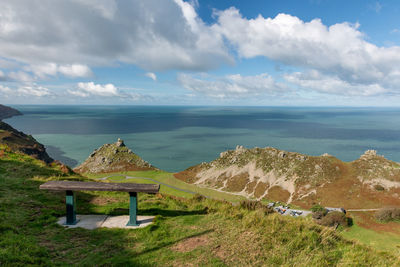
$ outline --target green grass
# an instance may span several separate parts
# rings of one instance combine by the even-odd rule
[[[115,182],[121,181],[125,179],[125,176],[113,176],[107,179],[107,180]]]
[[[342,236],[350,240],[354,240],[361,243],[372,247],[380,251],[388,251],[396,255],[400,256],[400,236],[395,234],[384,232],[377,232],[369,229],[363,228],[359,226],[355,223],[352,227],[346,230],[341,232]]]
[[[155,223],[142,229],[106,229],[86,230],[81,228],[65,229],[56,223],[58,217],[65,215],[64,193],[58,193],[39,190],[39,185],[45,181],[55,179],[72,179],[85,180],[85,177],[64,175],[55,168],[47,166],[26,156],[7,152],[0,159],[0,266],[24,266],[28,265],[59,266],[79,265],[87,266],[179,266],[191,264],[195,266],[328,266],[393,266],[399,264],[399,260],[390,254],[378,252],[365,246],[344,239],[333,230],[316,225],[310,218],[293,218],[270,214],[264,209],[248,210],[240,206],[233,206],[227,202],[197,197],[184,199],[162,194],[155,195],[139,194],[139,215],[156,215]],[[110,192],[78,192],[77,197],[77,213],[82,214],[128,214],[128,198],[126,193]],[[154,177],[161,175],[154,173]]]
[[[85,174],[91,178],[100,178],[112,175],[116,175],[120,178],[120,174],[129,176],[134,177],[142,177],[151,178],[158,181],[178,188],[183,189],[204,195],[214,199],[230,201],[231,202],[237,202],[246,199],[242,196],[226,193],[211,189],[198,187],[198,186],[186,183],[180,180],[175,178],[172,173],[161,171],[153,170],[155,171],[136,171],[122,172],[107,174]],[[177,190],[161,185],[160,189],[162,193],[165,193],[188,198],[192,197],[193,194],[188,193]],[[151,183],[155,183],[148,180],[142,179],[129,179],[125,180],[118,180],[117,182],[130,182]],[[116,182],[112,176],[107,180],[111,181]]]

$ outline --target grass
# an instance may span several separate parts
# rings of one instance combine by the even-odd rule
[[[400,256],[399,250],[400,242],[400,236],[394,234],[382,232],[377,232],[369,229],[363,228],[355,224],[352,227],[341,233],[344,237],[351,240],[355,240],[361,243],[372,247],[380,251],[389,251],[395,254]]]
[[[136,171],[122,172],[107,174],[85,174],[91,178],[100,178],[112,175],[116,175],[117,179],[121,175],[135,177],[141,177],[150,178],[163,183],[182,189],[190,191],[204,195],[214,199],[220,200],[224,200],[232,202],[238,202],[245,199],[243,196],[236,195],[223,192],[220,192],[216,190],[206,188],[202,188],[192,184],[188,184],[182,181],[175,178],[172,173],[167,172],[158,170],[153,170],[149,171]],[[166,186],[161,185],[160,189],[162,193],[165,193],[187,198],[191,198],[193,194],[188,193],[173,189]],[[113,180],[114,176],[112,176],[107,180],[115,182],[129,182],[152,183],[156,183],[151,181],[143,179],[138,178],[134,179],[120,180],[117,181]]]
[[[125,179],[125,176],[120,176],[116,175],[118,176],[113,176],[108,178],[107,180],[114,182],[116,182],[121,181]]]
[[[354,240],[362,244],[364,244],[374,248],[379,251],[389,251],[395,255],[400,256],[400,235],[382,230],[376,231],[359,226],[358,223],[366,222],[362,216],[358,216],[353,213],[353,226],[341,232],[342,236],[350,240]],[[397,229],[400,227],[396,227]]]
[[[381,253],[362,245],[344,239],[333,230],[316,225],[310,218],[294,218],[270,214],[263,209],[249,210],[240,206],[232,206],[229,202],[198,198],[183,198],[161,194],[155,195],[139,194],[139,215],[157,215],[154,224],[145,228],[132,230],[124,229],[106,229],[86,230],[81,228],[65,229],[56,223],[58,217],[65,215],[64,194],[38,190],[39,185],[47,180],[62,179],[84,180],[88,178],[77,176],[66,176],[54,167],[49,167],[24,155],[5,152],[0,159],[0,266],[24,266],[28,265],[63,266],[71,265],[126,266],[181,266],[191,264],[195,266],[257,266],[261,265],[272,266],[280,265],[285,266],[392,266],[400,263],[397,258],[388,253]],[[128,214],[128,199],[126,193],[108,192],[78,192],[78,214]],[[161,175],[154,173],[154,177]]]

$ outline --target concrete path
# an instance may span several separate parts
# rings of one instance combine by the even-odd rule
[[[350,212],[354,212],[361,211],[359,212],[366,211],[377,211],[380,209],[349,209],[346,211]]]
[[[131,229],[142,228],[152,224],[153,220],[156,216],[137,216],[137,220],[140,225],[138,226],[126,226],[129,220],[129,215],[118,216],[98,215],[76,215],[78,220],[77,224],[73,225],[65,225],[66,220],[65,216],[58,219],[58,224],[63,226],[67,228],[77,228],[79,227],[91,230],[102,227],[109,228],[114,228]]]

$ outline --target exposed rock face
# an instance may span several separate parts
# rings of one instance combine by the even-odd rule
[[[47,163],[50,163],[54,161],[47,153],[45,147],[34,139],[32,136],[24,134],[23,132],[18,131],[6,123],[0,121],[0,144],[4,144],[8,146],[12,150],[16,152],[20,152],[31,156],[35,158],[43,161]]]
[[[15,116],[21,115],[23,114],[19,111],[13,108],[5,106],[0,104],[0,120],[1,120]]]
[[[115,143],[113,144],[106,144],[97,149],[93,152],[90,155],[81,165],[73,170],[79,173],[106,173],[122,171],[152,170],[157,169],[147,162],[142,159],[125,146],[124,141],[120,139]]]
[[[178,179],[201,186],[242,195],[250,198],[276,200],[292,203],[307,207],[315,203],[321,203],[326,205],[350,207],[381,206],[385,204],[400,204],[400,199],[395,196],[400,194],[400,164],[386,159],[382,156],[378,156],[375,151],[368,151],[356,161],[347,163],[327,154],[317,157],[304,155],[299,153],[283,151],[273,148],[260,148],[246,149],[238,145],[235,150],[226,151],[221,153],[219,158],[209,163],[203,163],[189,168],[175,175]],[[386,191],[378,191],[374,188],[378,185]]]

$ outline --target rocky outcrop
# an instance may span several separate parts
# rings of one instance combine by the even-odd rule
[[[268,147],[247,149],[237,145],[235,150],[226,151],[221,153],[219,158],[208,163],[204,163],[191,167],[174,175],[179,179],[203,187],[207,187],[244,196],[249,198],[274,200],[293,203],[303,206],[310,206],[315,203],[321,203],[328,205],[349,207],[349,203],[355,207],[368,204],[372,206],[376,203],[382,205],[385,200],[387,204],[400,204],[400,164],[386,159],[382,156],[377,155],[376,151],[369,150],[357,160],[352,162],[343,162],[328,154],[316,157],[293,152],[289,152]],[[377,192],[377,188],[383,188]]]
[[[12,151],[26,154],[43,161],[47,163],[50,163],[54,161],[47,153],[45,147],[34,139],[31,135],[26,135],[25,133],[18,131],[6,123],[0,121],[0,143],[8,146]]]
[[[21,115],[23,114],[19,111],[13,108],[6,106],[0,104],[0,120],[6,119],[15,116]]]
[[[81,165],[74,169],[75,172],[82,173],[108,173],[122,171],[154,170],[157,169],[134,153],[130,149],[126,147],[123,140],[118,139],[116,143],[110,144],[106,144],[97,149],[93,152],[90,155]]]

